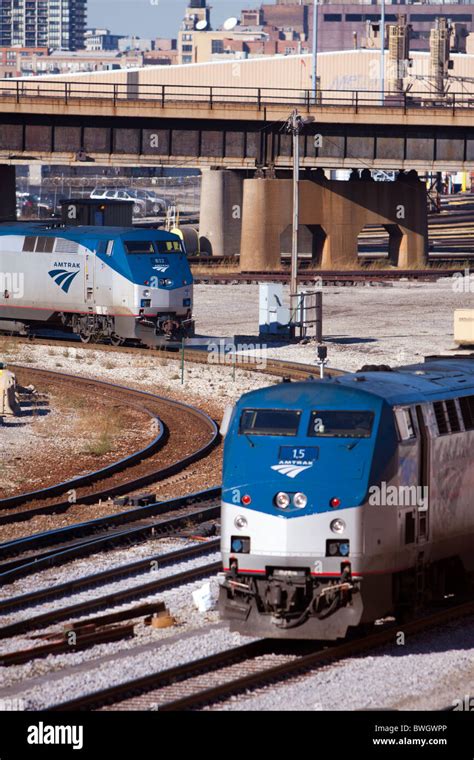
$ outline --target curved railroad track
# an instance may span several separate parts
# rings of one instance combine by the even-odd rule
[[[71,383],[82,388],[86,395],[97,389],[106,389],[109,398],[116,398],[143,407],[149,415],[156,419],[158,434],[150,446],[113,465],[82,476],[78,479],[65,481],[33,492],[16,495],[0,501],[0,525],[29,519],[40,514],[65,512],[75,504],[91,504],[125,493],[129,494],[143,487],[178,473],[194,462],[206,456],[218,442],[218,431],[216,423],[204,412],[190,405],[147,392],[88,378],[21,366],[10,365],[19,378],[26,377],[30,380],[52,382],[66,388]],[[72,488],[75,496],[71,500]],[[19,508],[27,506],[27,510]]]
[[[84,344],[77,340],[62,337],[52,338],[8,336],[8,341],[15,345],[40,345],[49,346],[57,344],[64,348],[72,348],[87,351],[126,354],[138,356],[156,357],[165,354],[167,361],[181,361],[183,357],[185,362],[209,365],[207,351],[202,349],[184,348],[184,357],[181,351],[155,350],[150,348],[124,345],[117,347],[104,343]],[[304,380],[311,376],[317,376],[319,371],[318,367],[303,363],[267,358],[263,366],[261,358],[255,358],[250,355],[246,356],[237,355],[234,361],[227,366],[236,368],[278,377],[286,377],[293,380]],[[344,371],[333,368],[329,368],[326,372],[327,377],[341,375]],[[203,341],[207,340],[203,336]]]

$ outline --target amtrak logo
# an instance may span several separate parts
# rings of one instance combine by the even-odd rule
[[[302,472],[312,467],[314,463],[304,464],[285,463],[281,463],[276,465],[271,466],[271,469],[281,474],[291,478],[294,478]]]
[[[80,270],[78,268],[74,271],[69,271],[65,269],[53,269],[48,272],[49,275],[64,292],[68,293],[72,283]]]
[[[154,265],[153,268],[153,270],[158,271],[156,272],[164,273],[169,269],[169,265]]]

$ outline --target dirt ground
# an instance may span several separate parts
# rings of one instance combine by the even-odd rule
[[[323,287],[324,339],[328,346],[329,365],[353,372],[365,363],[387,363],[391,365],[400,365],[422,360],[425,355],[453,349],[453,311],[459,308],[474,308],[474,278],[444,278],[434,282],[404,281],[373,286]],[[234,284],[230,285],[200,285],[195,287],[195,308],[197,332],[201,335],[225,336],[237,336],[236,343],[255,343],[258,335],[258,285]],[[268,355],[277,358],[313,363],[315,357],[314,344],[289,346],[283,343],[272,343],[266,340]]]

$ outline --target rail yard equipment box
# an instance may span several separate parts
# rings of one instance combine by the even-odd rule
[[[474,309],[459,309],[454,311],[454,341],[459,345],[474,345]]]
[[[133,224],[133,201],[96,200],[92,199],[70,199],[61,203],[62,219],[63,224],[70,226],[108,226],[131,227]]]

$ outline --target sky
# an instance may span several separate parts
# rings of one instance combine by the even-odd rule
[[[184,16],[184,12],[188,4],[185,0],[88,0],[87,27],[105,27],[110,29],[112,33],[128,35],[133,34],[146,38],[165,37],[176,37],[180,22]],[[211,16],[213,28],[217,28],[227,17],[239,15],[241,9],[258,5],[247,0],[211,0],[208,4],[212,7]]]

